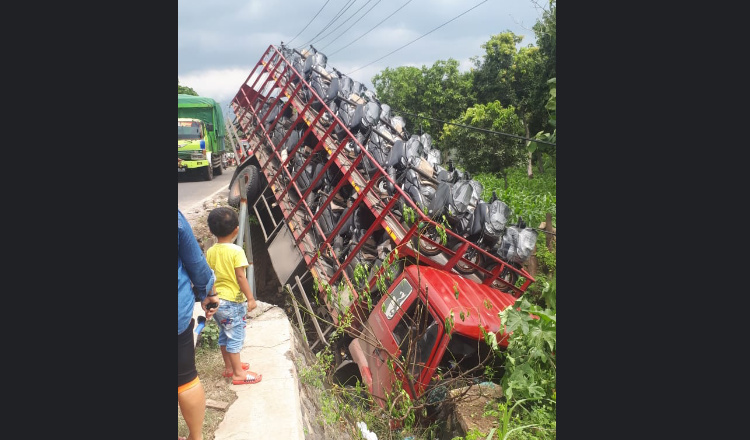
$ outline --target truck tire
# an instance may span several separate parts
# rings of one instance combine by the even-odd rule
[[[260,177],[260,173],[258,167],[251,164],[241,170],[231,184],[228,197],[228,204],[235,208],[239,208],[241,198],[240,185],[245,185],[247,190],[248,202],[250,204],[255,201],[260,194],[261,190]]]
[[[218,156],[218,160],[216,160],[214,167],[214,174],[217,176],[222,175],[224,169],[223,164],[223,156],[224,158],[223,152],[222,154]]]
[[[248,203],[251,205],[257,200],[260,195],[261,191],[260,173],[259,168],[253,165],[248,166],[249,177],[246,189]]]
[[[213,173],[213,168],[211,164],[207,165],[209,166],[206,166],[204,171],[203,172],[203,176],[204,180],[209,181],[213,180],[214,171]]]

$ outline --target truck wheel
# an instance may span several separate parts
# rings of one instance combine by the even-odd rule
[[[332,378],[334,382],[343,387],[347,387],[350,392],[353,392],[357,382],[361,382],[361,377],[358,365],[354,361],[347,359],[336,365]],[[347,397],[354,397],[350,393]],[[360,398],[363,396],[356,396]]]
[[[209,164],[209,165],[205,167],[205,170],[203,174],[204,180],[209,181],[213,179],[214,172],[213,174],[213,168],[211,164]]]
[[[258,168],[253,165],[248,165],[248,181],[246,189],[247,199],[249,204],[253,203],[257,200],[261,193],[260,172]]]
[[[240,185],[244,185],[247,190],[248,202],[256,200],[260,193],[259,169],[254,165],[249,165],[241,170],[231,184],[228,197],[228,204],[235,208],[239,208],[241,198]]]
[[[222,167],[221,163],[216,167],[214,169],[214,174],[218,176],[218,175],[222,175],[223,171],[223,167]]]

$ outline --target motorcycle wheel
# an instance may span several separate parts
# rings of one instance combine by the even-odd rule
[[[433,244],[423,239],[421,239],[419,235],[416,235],[412,238],[414,247],[418,249],[421,254],[428,256],[434,256],[440,254],[441,252],[440,248]],[[434,242],[440,242],[440,236],[435,228],[431,224],[423,231],[422,235],[428,238]]]
[[[467,260],[477,266],[481,266],[483,259],[481,254],[474,248],[470,247],[463,255],[463,259]],[[455,264],[455,269],[459,272],[467,275],[475,273],[476,271],[473,267],[462,260],[460,260]],[[463,243],[459,242],[450,247],[453,251],[457,251]]]
[[[517,274],[508,269],[504,269],[498,277],[498,278],[491,283],[491,287],[499,290],[504,292],[513,294],[515,292],[501,281],[498,280],[502,279],[509,283],[509,284],[514,285],[518,278]],[[491,263],[486,269],[491,272],[497,267],[497,263]]]

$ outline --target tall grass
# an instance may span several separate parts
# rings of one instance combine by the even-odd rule
[[[551,212],[555,228],[556,210],[556,171],[555,167],[548,167],[543,174],[534,173],[534,179],[528,179],[525,168],[514,168],[508,172],[508,186],[506,190],[504,178],[491,174],[478,174],[473,177],[482,184],[484,188],[482,198],[487,201],[491,199],[492,191],[496,191],[497,196],[511,208],[512,215],[509,223],[513,224],[517,222],[520,215],[529,227],[538,227],[540,223],[546,220],[546,214]]]

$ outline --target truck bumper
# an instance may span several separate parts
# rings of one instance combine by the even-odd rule
[[[184,172],[190,169],[198,168],[203,167],[209,166],[209,160],[191,161],[183,160],[178,167],[178,173]]]

